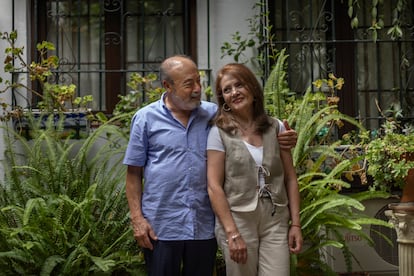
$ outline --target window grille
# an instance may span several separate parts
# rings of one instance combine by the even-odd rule
[[[392,25],[392,16],[398,1],[386,0],[378,8],[378,18],[384,19],[384,27],[378,30],[378,35],[375,43],[371,28],[372,20],[371,15],[372,1],[359,1],[359,24],[357,28],[351,28],[351,20],[348,15],[348,1],[328,0],[280,0],[276,1],[268,1],[271,22],[276,38],[276,45],[278,49],[287,48],[288,60],[288,81],[291,89],[298,92],[305,91],[315,79],[324,78],[331,72],[338,76],[345,78],[345,84],[339,95],[341,99],[339,107],[342,112],[359,119],[368,129],[375,129],[383,122],[376,105],[376,100],[383,111],[389,108],[391,103],[395,103],[402,108],[405,121],[414,122],[414,54],[413,11],[414,5],[412,0],[406,1],[407,5],[400,17],[402,22],[401,27],[404,34],[402,38],[393,40],[387,32]]]
[[[111,112],[118,101],[118,95],[128,93],[126,84],[132,72],[137,72],[142,75],[158,71],[159,64],[165,57],[175,54],[185,54],[195,58],[196,54],[195,41],[195,0],[113,0],[109,1],[97,0],[31,0],[32,29],[31,38],[33,45],[44,40],[54,43],[56,47],[56,55],[62,60],[59,68],[55,73],[53,81],[60,83],[70,82],[77,85],[77,92],[79,96],[92,95],[94,99],[93,110]],[[32,55],[35,60],[37,55],[33,50]]]

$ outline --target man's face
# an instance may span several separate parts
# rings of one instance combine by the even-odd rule
[[[165,87],[169,93],[169,99],[175,108],[185,111],[190,111],[196,108],[200,105],[201,97],[201,91],[200,76],[198,70],[195,65],[191,62],[187,60],[181,60],[180,64],[171,69],[170,74],[172,81],[169,82],[165,81]]]

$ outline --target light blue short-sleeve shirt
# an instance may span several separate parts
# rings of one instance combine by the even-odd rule
[[[130,138],[124,158],[124,165],[140,166],[144,168],[144,186],[142,198],[142,211],[145,218],[149,221],[160,240],[197,240],[210,239],[214,237],[214,214],[211,207],[207,191],[206,160],[206,147],[209,128],[209,122],[215,114],[217,108],[215,104],[203,101],[199,107],[192,112],[187,128],[174,118],[171,113],[165,105],[163,100],[159,100],[137,111],[132,120]]]

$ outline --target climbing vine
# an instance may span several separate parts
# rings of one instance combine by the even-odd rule
[[[388,27],[387,34],[393,40],[401,39],[403,37],[404,33],[402,26],[404,23],[403,17],[405,13],[407,5],[407,0],[395,0],[391,1],[392,5],[391,20],[391,25],[392,26]],[[384,0],[372,0],[370,10],[371,23],[368,30],[371,31],[374,42],[378,40],[378,31],[385,28],[384,19]],[[367,0],[348,0],[348,9],[347,11],[348,15],[351,19],[351,27],[355,29],[359,27],[360,17],[362,16],[360,12],[360,3]]]

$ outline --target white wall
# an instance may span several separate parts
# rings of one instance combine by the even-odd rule
[[[249,31],[249,27],[247,19],[253,17],[255,12],[253,8],[254,4],[258,1],[254,0],[198,0],[197,5],[198,31],[198,64],[200,68],[208,68],[208,56],[207,15],[207,2],[210,2],[210,66],[212,69],[212,78],[211,83],[213,87],[216,73],[221,67],[230,62],[234,62],[233,58],[227,56],[222,59],[221,47],[225,41],[229,42],[232,40],[232,36],[237,30],[245,37]],[[246,52],[249,56],[250,52]]]
[[[24,46],[25,50],[28,51],[27,42],[27,8],[26,1],[0,0],[0,32],[4,33],[5,32],[10,33],[14,29],[18,31],[18,40],[17,45]],[[3,173],[4,151],[5,149],[3,140],[1,140],[0,145],[0,183],[3,182],[4,177]],[[3,90],[4,88],[4,81],[10,80],[10,73],[4,73],[3,69],[0,69],[0,76],[3,80],[3,84],[0,84],[0,89]],[[5,57],[5,49],[7,46],[2,39],[0,42],[0,58],[1,64]],[[11,95],[10,91],[0,94],[0,100],[7,103],[11,103]],[[4,136],[3,128],[0,128],[0,137]],[[0,68],[3,68],[3,65],[2,64]],[[14,15],[14,22],[13,19],[13,13]],[[12,6],[14,1],[14,7]]]

